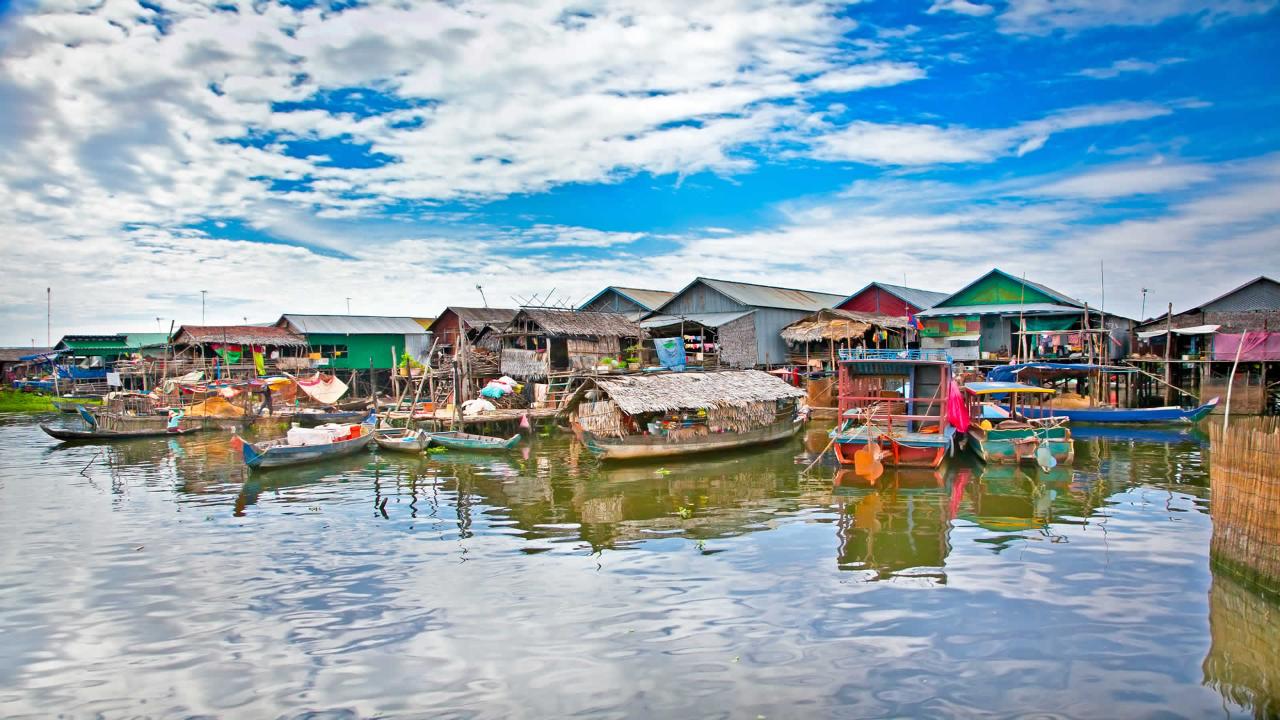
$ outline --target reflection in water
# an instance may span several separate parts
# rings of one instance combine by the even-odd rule
[[[1078,433],[1076,465],[1048,473],[952,458],[937,471],[889,468],[874,484],[828,464],[803,477],[799,471],[828,444],[821,426],[796,441],[755,452],[606,468],[564,437],[539,437],[525,452],[506,455],[357,456],[249,475],[220,434],[87,446],[54,446],[25,418],[0,421],[0,636],[0,714],[289,716],[322,711],[369,715],[538,716],[922,716],[1056,712],[1073,717],[1123,717],[1161,714],[1264,716],[1277,710],[1277,605],[1208,574],[1207,462],[1200,438],[1186,433]]]

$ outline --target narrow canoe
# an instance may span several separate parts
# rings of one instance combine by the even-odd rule
[[[1211,413],[1220,400],[1216,397],[1196,408],[1188,409],[1173,406],[1152,408],[1059,408],[1023,406],[1018,406],[1018,412],[1030,418],[1066,417],[1073,423],[1111,424],[1161,424],[1196,423]]]
[[[428,433],[418,430],[410,430],[406,428],[385,428],[375,431],[374,439],[379,447],[390,451],[412,453],[419,453],[426,449],[431,441],[431,437]]]
[[[514,448],[521,441],[521,435],[517,434],[509,438],[502,438],[451,431],[452,432],[443,432],[429,433],[432,444],[455,450],[486,451],[502,451]]]
[[[631,435],[620,438],[597,435],[579,427],[574,427],[584,445],[594,454],[605,460],[641,460],[728,450],[777,442],[791,437],[803,427],[803,421],[796,420],[772,425],[740,433],[724,433],[710,434],[683,441],[672,441],[664,437],[648,435]]]
[[[179,435],[185,435],[199,432],[204,428],[198,427],[180,428],[172,432],[164,428],[153,428],[124,431],[110,431],[94,429],[73,429],[53,427],[47,424],[40,424],[41,429],[47,434],[59,440],[68,441],[116,440]]]
[[[367,447],[374,437],[372,426],[365,425],[361,436],[336,442],[316,445],[294,446],[287,445],[285,440],[274,440],[257,443],[251,443],[239,438],[244,462],[250,469],[261,469],[307,463],[354,454]]]

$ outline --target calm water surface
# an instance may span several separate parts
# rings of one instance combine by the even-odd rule
[[[953,460],[944,472],[890,472],[873,485],[827,466],[801,478],[803,464],[826,444],[821,432],[762,452],[603,470],[564,437],[538,438],[527,453],[498,458],[456,453],[420,458],[369,454],[305,468],[249,475],[230,453],[225,434],[83,446],[60,445],[41,433],[30,416],[0,418],[0,716],[139,717],[767,717],[1260,717],[1279,710],[1280,608],[1209,570],[1207,448],[1197,437],[1173,432],[1078,440],[1076,466],[1046,475]]]

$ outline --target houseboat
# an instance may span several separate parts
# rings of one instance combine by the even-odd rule
[[[952,389],[952,360],[945,350],[853,348],[840,350],[838,366],[838,407],[840,423],[831,433],[837,457],[842,464],[855,464],[854,454],[869,445],[876,445],[888,453],[882,460],[883,465],[934,468],[939,466],[952,444],[957,429],[948,418],[947,401]]]
[[[1045,413],[1044,401],[1055,394],[1055,390],[1013,382],[970,382],[963,387],[972,420],[967,431],[966,444],[981,461],[989,463],[1035,463],[1047,470],[1059,464],[1071,464],[1074,458],[1074,448],[1068,418],[1047,414],[1043,417],[1030,417],[1025,411],[1035,400],[1041,413]]]
[[[805,393],[769,373],[756,370],[724,370],[707,372],[660,373],[648,375],[598,376],[586,379],[567,402],[564,410],[578,439],[593,453],[606,460],[638,460],[734,449],[779,441],[793,436],[804,424],[797,402]]]

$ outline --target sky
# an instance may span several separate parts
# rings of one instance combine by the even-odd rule
[[[848,294],[874,280],[950,292],[995,266],[1132,318],[1196,305],[1264,273],[1280,278],[1280,0],[873,0],[852,4],[762,0],[411,3],[404,1],[0,0],[0,345],[45,344],[47,287],[52,293],[51,333],[154,331],[184,324],[271,322],[284,312],[432,316],[446,306],[513,306],[530,296],[576,305],[608,285],[677,290],[699,275]]]

